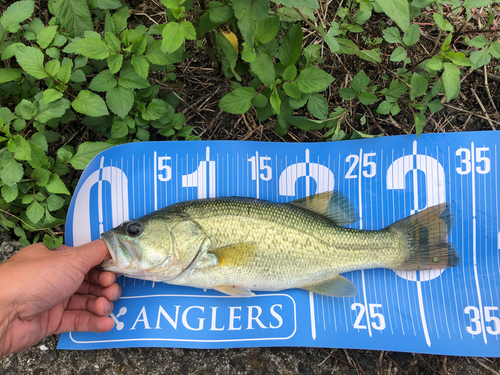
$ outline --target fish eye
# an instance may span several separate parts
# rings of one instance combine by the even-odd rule
[[[139,235],[142,231],[142,227],[140,223],[138,222],[132,222],[127,225],[126,230],[127,234],[131,236],[131,237],[135,237]]]

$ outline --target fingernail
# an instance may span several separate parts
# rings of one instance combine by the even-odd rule
[[[105,315],[110,315],[112,312],[113,308],[113,304],[111,302],[107,301],[106,300],[105,307]]]
[[[114,293],[112,300],[114,301],[118,300],[121,294],[121,288],[118,284],[117,286]]]

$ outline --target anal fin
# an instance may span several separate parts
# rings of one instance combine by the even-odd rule
[[[238,297],[251,297],[255,295],[250,289],[242,287],[232,286],[222,285],[212,288],[215,290],[228,295]]]
[[[352,297],[356,295],[358,291],[357,286],[349,280],[342,276],[338,275],[331,279],[315,284],[304,287],[302,289],[310,291],[316,293],[328,296],[337,297]]]

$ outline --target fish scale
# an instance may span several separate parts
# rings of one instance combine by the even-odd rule
[[[175,204],[124,224],[101,235],[108,245],[113,258],[112,264],[103,264],[104,268],[124,273],[128,276],[202,288],[211,288],[233,295],[252,295],[252,291],[274,291],[292,288],[301,288],[328,295],[352,295],[357,289],[350,281],[338,275],[348,271],[380,267],[405,270],[429,269],[456,266],[459,260],[455,250],[446,240],[452,217],[447,204],[436,205],[378,231],[369,231],[347,228],[340,225],[355,221],[358,215],[350,202],[339,192],[327,192],[289,203],[281,204],[250,198],[226,198],[204,199]],[[126,253],[126,261],[117,258]],[[151,259],[163,259],[155,263]]]

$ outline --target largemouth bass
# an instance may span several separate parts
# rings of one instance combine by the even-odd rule
[[[424,270],[457,266],[460,262],[457,252],[447,240],[452,218],[449,205],[445,203],[428,208],[378,231],[357,230],[342,226],[358,220],[358,212],[345,196],[338,192],[328,192],[282,204],[251,198],[217,198],[189,201],[175,204],[125,223],[101,235],[109,249],[112,259],[103,262],[100,267],[130,277],[214,290],[234,296],[251,296],[253,291],[277,291],[293,288],[299,288],[330,296],[355,296],[358,288],[340,273],[356,270],[382,267],[397,270]]]

